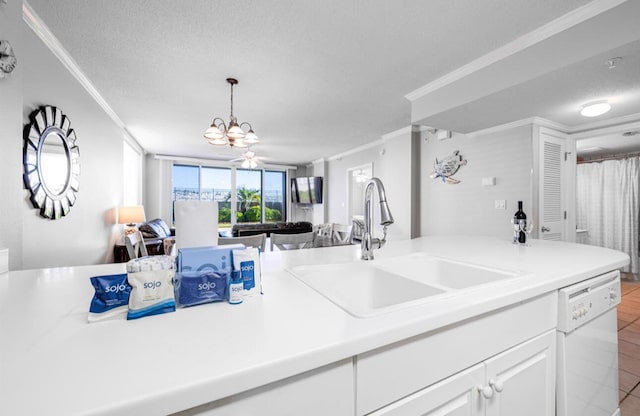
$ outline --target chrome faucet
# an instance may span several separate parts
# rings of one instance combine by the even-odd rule
[[[386,243],[387,227],[392,224],[394,220],[387,203],[386,198],[386,193],[383,185],[379,178],[373,177],[367,183],[365,187],[364,204],[364,231],[361,243],[361,260],[374,260],[373,250],[381,248]],[[383,226],[383,235],[382,239],[372,237],[373,230],[372,225],[373,214],[372,199],[373,187],[377,188],[380,205],[381,220],[379,224]]]

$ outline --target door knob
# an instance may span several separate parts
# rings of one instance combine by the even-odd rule
[[[504,386],[502,381],[498,379],[494,380],[495,379],[490,379],[489,381],[489,385],[497,392],[499,393],[503,391]]]
[[[551,229],[545,226],[542,226],[541,231],[543,232],[547,232],[551,231]]]
[[[478,391],[485,399],[488,399],[492,397],[493,395],[493,389],[489,386],[484,386],[480,385],[476,387]]]

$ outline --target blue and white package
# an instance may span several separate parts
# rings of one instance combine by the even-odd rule
[[[244,250],[233,250],[233,266],[235,271],[240,271],[244,286],[245,296],[250,296],[262,294],[260,258],[260,253],[258,248],[247,248]]]
[[[174,263],[170,260],[169,256],[151,256],[132,260],[127,263],[127,268],[128,272],[127,279],[132,288],[129,300],[129,304],[127,316],[127,320],[137,319],[142,317],[171,312],[174,312],[176,308],[174,294],[173,279],[175,274]]]
[[[174,294],[173,280],[175,272],[174,270],[156,270],[154,271],[147,271],[128,274],[128,280],[132,288],[127,316],[127,320],[137,319],[142,317],[172,312],[176,309]]]
[[[202,272],[206,271],[223,272],[230,273],[233,266],[231,256],[232,250],[244,249],[243,244],[234,244],[234,245],[202,247],[182,248],[178,250],[178,272],[195,271]]]
[[[130,294],[132,289],[127,280],[127,274],[96,276],[89,278],[95,290],[90,306],[88,317],[88,322],[93,322],[110,319],[125,317],[127,313]]]
[[[174,281],[175,293],[177,304],[181,307],[192,306],[212,302],[225,301],[227,293],[227,283],[228,273],[224,271],[223,272],[209,271],[204,272],[190,271],[177,273]]]

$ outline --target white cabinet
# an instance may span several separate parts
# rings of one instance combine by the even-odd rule
[[[495,392],[487,401],[486,416],[506,416],[510,415],[527,416],[540,416],[544,415],[553,416],[555,412],[555,376],[556,354],[556,338],[555,329],[490,359],[485,362],[487,383]]]
[[[456,324],[368,352],[358,355],[356,361],[356,381],[357,415],[361,416],[373,412],[449,377],[493,357],[498,358],[500,353],[522,344],[556,327],[557,315],[557,293],[553,292],[492,313],[478,316]],[[502,370],[491,369],[491,373],[500,374]]]
[[[495,356],[466,370],[454,375],[370,414],[370,416],[415,416],[419,415],[432,416],[553,416],[555,407],[555,331],[553,330]]]
[[[353,371],[353,361],[348,359],[242,393],[174,414],[174,416],[222,416],[255,415],[265,414],[283,416],[299,416],[353,415],[355,404]]]
[[[437,416],[477,416],[483,414],[484,406],[479,396],[478,387],[485,384],[485,370],[483,364],[478,364],[469,369],[448,378],[436,384],[411,395],[370,414],[369,416],[405,416],[414,415]]]

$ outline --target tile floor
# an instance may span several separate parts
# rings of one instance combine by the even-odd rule
[[[619,353],[619,392],[621,416],[640,416],[640,276],[627,273],[622,273],[622,300],[618,308],[618,331]]]

